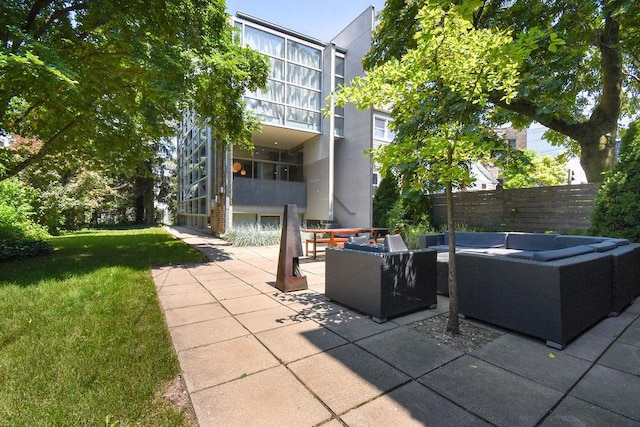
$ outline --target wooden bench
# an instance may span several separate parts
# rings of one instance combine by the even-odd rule
[[[331,241],[331,239],[327,237],[323,237],[321,238],[315,238],[306,239],[305,244],[305,250],[306,256],[309,256],[309,245],[311,244],[313,247],[313,258],[315,258],[317,253],[325,251],[324,246],[320,251],[317,247],[317,244],[320,243],[328,245]],[[348,238],[340,237],[334,237],[333,241],[337,247],[343,247],[344,243],[348,241]]]

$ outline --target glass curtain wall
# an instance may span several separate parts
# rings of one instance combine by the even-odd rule
[[[206,127],[202,121],[194,119],[192,128],[188,122],[183,124],[191,128],[184,136],[182,143],[178,144],[178,157],[179,203],[179,212],[186,214],[207,214],[207,152],[206,148],[207,140],[207,132]]]
[[[320,132],[322,115],[320,111],[322,99],[321,92],[321,50],[308,45],[284,35],[275,34],[252,26],[247,23],[236,22],[235,26],[243,30],[244,44],[268,56],[271,68],[266,91],[260,90],[246,94],[247,105],[264,123],[268,123]]]
[[[232,169],[234,177],[270,180],[290,181],[303,182],[303,170],[302,153],[298,152],[290,153],[286,151],[266,148],[262,147],[256,147],[253,157],[244,150],[235,150]]]

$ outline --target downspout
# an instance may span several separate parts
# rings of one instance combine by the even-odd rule
[[[335,194],[334,189],[335,185],[334,180],[334,162],[335,152],[334,148],[335,140],[335,100],[334,96],[330,96],[330,103],[329,128],[329,157],[328,208],[328,221],[334,221],[334,200]],[[332,95],[335,91],[335,59],[336,47],[334,43],[331,43],[330,70],[330,92]]]
[[[222,195],[225,205],[225,217],[224,234],[231,230],[232,218],[231,198],[233,190],[232,185],[231,163],[233,146],[230,143],[229,146],[225,148],[225,155],[224,164],[222,168],[222,172],[224,179],[224,191]]]
[[[217,196],[212,199],[212,191],[215,191],[214,186],[217,181],[215,163],[214,164],[212,141],[212,134],[211,127],[205,122],[207,133],[206,160],[206,164],[208,169],[207,174],[207,205],[210,227],[210,231],[213,235],[214,233],[213,214],[214,206],[217,200]]]

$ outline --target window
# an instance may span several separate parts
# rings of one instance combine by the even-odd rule
[[[345,58],[343,54],[337,53],[335,57],[335,65],[334,69],[335,75],[335,87],[337,91],[345,82]],[[334,135],[338,137],[344,137],[344,107],[335,106],[334,111]]]
[[[514,148],[516,148],[516,139],[507,139],[509,147]]]
[[[259,223],[261,227],[270,228],[275,229],[280,228],[280,216],[272,215],[260,215],[259,218]]]
[[[247,23],[236,22],[237,29],[244,29],[244,44],[267,56],[270,63],[270,71],[266,90],[258,90],[246,93],[247,105],[263,122],[319,132],[321,128],[322,78],[321,68],[322,62],[322,49],[282,34],[275,34],[266,29],[261,29]]]
[[[284,58],[285,48],[285,42],[284,38],[276,35],[265,32],[253,27],[245,26],[245,31],[244,36],[245,44],[249,46],[255,50],[273,57]]]
[[[393,124],[393,120],[389,118],[385,118],[380,116],[374,116],[374,138],[377,139],[390,142],[395,138],[395,131],[389,127]]]
[[[290,152],[262,147],[256,147],[253,156],[250,156],[248,152],[239,149],[234,152],[234,157],[232,165],[232,170],[234,178],[252,178],[257,179],[303,182],[303,156],[302,152]]]

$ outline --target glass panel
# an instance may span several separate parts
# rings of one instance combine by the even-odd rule
[[[254,177],[253,166],[253,162],[249,160],[241,159],[234,159],[232,166],[233,177],[237,177],[252,178]]]
[[[344,118],[339,117],[335,117],[334,128],[334,132],[335,136],[344,137]]]
[[[269,101],[273,101],[281,103],[285,103],[285,84],[281,82],[277,82],[273,80],[269,80],[267,83],[267,88],[266,92],[260,89],[254,92],[247,92],[247,96]]]
[[[344,78],[336,76],[335,79],[335,85],[336,89],[340,89],[341,86],[344,86],[345,80],[344,82]]]
[[[277,179],[276,164],[270,163],[257,163],[257,178],[262,179],[269,180],[273,180]]]
[[[340,56],[336,56],[335,59],[335,74],[338,76],[344,76],[345,64],[345,58]]]
[[[344,107],[340,106],[335,106],[334,113],[337,116],[344,117]]]
[[[319,92],[309,90],[291,86],[288,86],[288,90],[287,103],[290,105],[294,105],[298,107],[301,107],[315,110],[319,110],[321,97]]]
[[[234,42],[239,43],[237,44],[242,44],[242,23],[236,22],[234,22],[234,27],[235,29],[233,37]]]
[[[274,79],[280,80],[284,80],[284,61],[271,57],[269,57],[270,63],[270,77]]]
[[[235,213],[233,215],[233,228],[240,228],[248,226],[255,226],[257,222],[257,215],[253,214]]]
[[[281,124],[283,124],[284,109],[283,105],[274,104],[269,102],[257,100],[252,98],[246,98],[248,108],[252,110],[263,122]]]
[[[285,49],[284,38],[265,32],[249,26],[245,26],[245,44],[258,51],[272,56],[283,58]]]
[[[320,113],[294,108],[287,108],[287,125],[298,128],[315,130],[316,131],[320,131],[320,125],[321,117]]]
[[[276,228],[276,229],[280,227],[280,216],[271,216],[261,215],[260,218],[260,225],[265,227],[272,228]]]
[[[287,71],[287,81],[295,84],[320,90],[321,86],[321,75],[320,71],[313,70],[309,68],[304,67],[292,64],[289,64]]]
[[[281,161],[285,163],[290,163],[295,164],[302,165],[303,161],[303,156],[302,152],[298,151],[291,153],[286,151],[282,151],[281,154]]]
[[[385,119],[375,118],[374,130],[374,134],[375,138],[380,139],[385,139],[385,131],[386,123]]]
[[[278,179],[282,181],[288,181],[289,179],[288,177],[289,169],[288,165],[285,165],[282,164],[278,165]]]
[[[321,55],[319,50],[299,43],[292,40],[288,40],[288,49],[287,58],[291,61],[304,65],[315,68],[320,68],[320,63]]]

